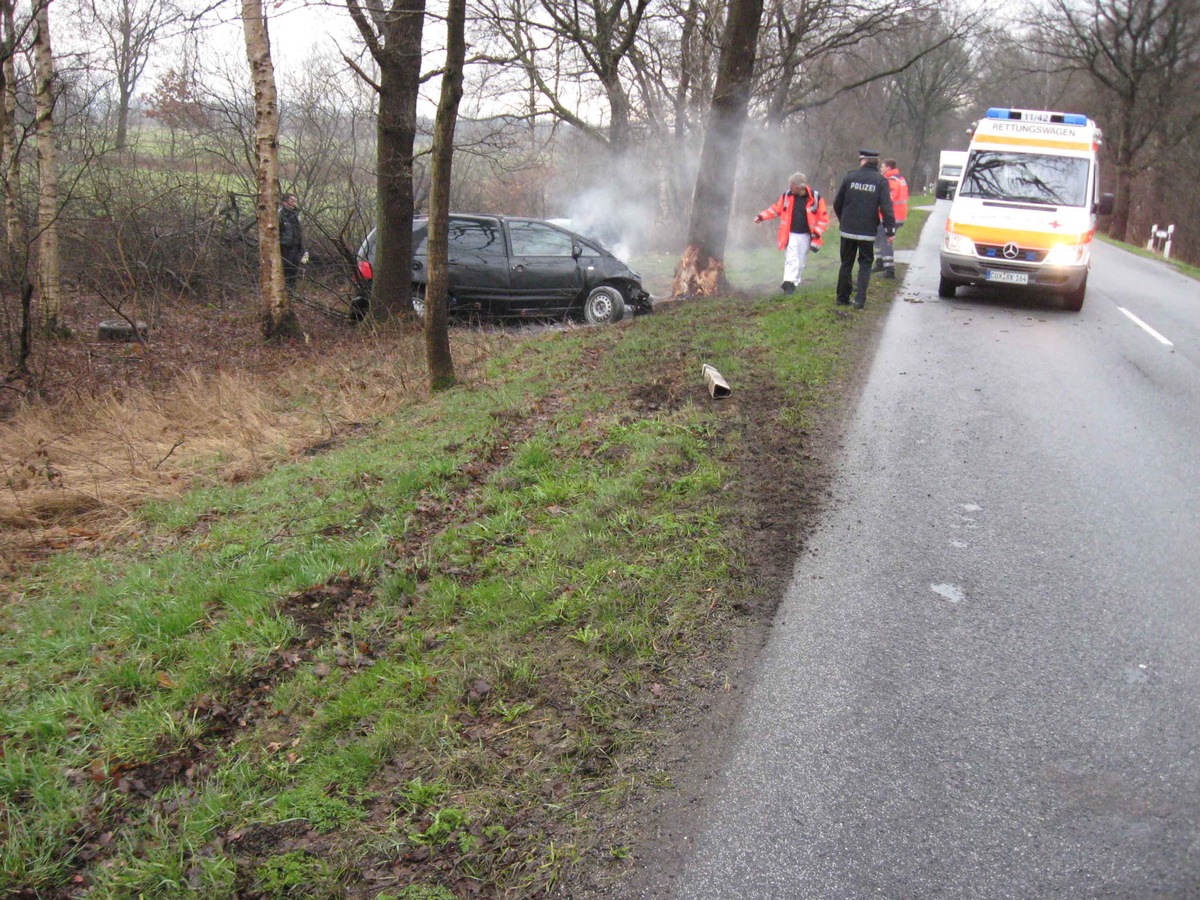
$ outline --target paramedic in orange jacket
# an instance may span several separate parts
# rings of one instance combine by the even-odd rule
[[[888,181],[893,207],[897,232],[906,220],[909,192],[907,182],[898,169],[896,160],[889,158],[881,160],[881,173]],[[878,272],[883,271],[886,278],[895,278],[894,245],[887,240],[881,221],[875,240],[876,258],[873,271]]]
[[[773,218],[779,218],[778,248],[785,251],[784,279],[780,289],[790,294],[800,282],[808,251],[817,252],[822,245],[822,236],[829,223],[829,216],[824,198],[808,185],[807,177],[802,173],[795,173],[789,179],[789,189],[772,205],[755,216],[756,223]],[[805,215],[793,215],[798,202]]]

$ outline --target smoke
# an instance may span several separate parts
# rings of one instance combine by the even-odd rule
[[[548,218],[561,221],[573,231],[598,241],[627,264],[634,257],[645,253],[666,218],[661,201],[661,184],[655,171],[646,167],[641,154],[635,151],[622,155],[612,154],[592,145],[590,162],[580,159],[573,152],[564,160],[551,184],[547,202]]]
[[[545,188],[544,215],[579,233],[596,239],[625,262],[652,254],[680,254],[684,248],[703,135],[698,132],[684,140],[648,141],[618,155],[580,135],[561,142]],[[843,174],[857,166],[857,143],[834,140],[819,127],[810,127],[801,119],[780,129],[753,120],[746,122],[737,156],[738,164],[728,232],[728,247],[774,246],[774,231],[753,223],[754,215],[775,201],[788,187],[788,178],[797,171],[808,175],[811,185],[831,202]]]

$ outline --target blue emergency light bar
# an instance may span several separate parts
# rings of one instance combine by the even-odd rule
[[[1025,120],[1030,121],[1072,125],[1088,125],[1088,119],[1084,115],[1002,108],[989,108],[985,116],[990,119]]]

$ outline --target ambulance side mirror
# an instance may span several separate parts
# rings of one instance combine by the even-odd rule
[[[1099,216],[1107,216],[1113,214],[1114,204],[1114,195],[1110,193],[1103,193],[1100,198],[1097,211]]]

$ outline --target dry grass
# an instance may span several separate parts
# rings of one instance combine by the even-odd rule
[[[236,482],[255,477],[299,452],[380,419],[427,392],[423,336],[408,329],[385,329],[329,349],[279,355],[280,365],[204,373],[191,368],[159,388],[122,388],[47,404],[26,405],[0,427],[0,572],[11,573],[24,561],[58,549],[110,544],[137,529],[132,513],[143,503],[177,496],[193,485],[206,482]],[[456,328],[453,338],[454,359],[461,378],[469,379],[507,337],[501,333]]]

